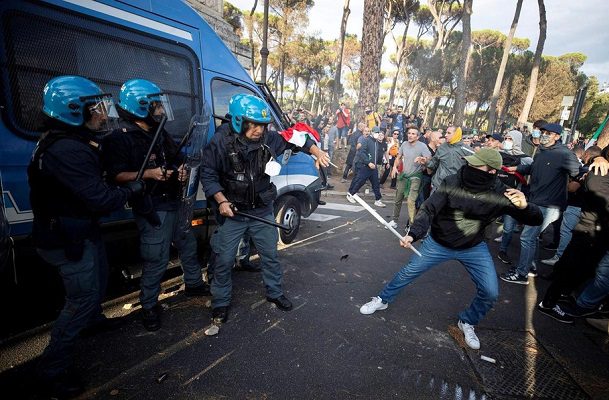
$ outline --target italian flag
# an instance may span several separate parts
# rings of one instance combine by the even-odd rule
[[[316,142],[317,146],[321,145],[320,144],[320,136],[318,132],[313,128],[305,123],[299,122],[293,126],[279,133],[286,141],[300,147],[304,146],[306,141],[307,137],[311,139]]]

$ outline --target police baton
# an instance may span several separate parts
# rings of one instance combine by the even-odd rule
[[[141,180],[144,173],[145,168],[149,161],[153,150],[157,143],[165,124],[167,121],[167,116],[163,115],[151,143],[149,147],[145,158],[136,176],[135,180],[137,181]]]
[[[274,226],[283,230],[288,231],[292,230],[294,228],[291,226],[289,226],[278,223],[274,221],[269,220],[265,218],[238,211],[233,208],[232,212],[236,215],[242,216],[248,218]]]

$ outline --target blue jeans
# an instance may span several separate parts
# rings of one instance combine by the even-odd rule
[[[337,128],[338,130],[337,140],[338,139],[340,139],[344,137],[346,138],[349,130],[349,127],[347,126],[345,126],[341,128]]]
[[[587,285],[583,291],[578,297],[577,302],[578,306],[586,308],[596,308],[609,294],[609,250],[598,264],[594,280]]]
[[[356,165],[356,169],[354,178],[353,178],[348,191],[352,195],[357,193],[365,183],[368,180],[370,180],[373,190],[375,194],[375,200],[379,200],[383,197],[380,191],[380,186],[377,169],[370,169],[367,164],[357,163]]]
[[[506,252],[511,242],[512,237],[515,229],[517,225],[517,221],[514,218],[507,214],[503,215],[503,231],[502,238],[500,246],[500,252]]]
[[[564,252],[568,244],[571,240],[572,236],[572,232],[575,227],[579,221],[581,213],[581,207],[568,206],[564,212],[562,221],[560,229],[560,238],[559,245],[555,254],[556,257],[560,258]]]
[[[196,239],[191,230],[187,233],[177,231],[177,211],[156,211],[162,224],[157,227],[153,226],[143,217],[136,214],[136,221],[140,235],[140,255],[143,261],[143,267],[140,285],[140,301],[143,309],[152,309],[157,303],[161,288],[161,282],[169,261],[172,241],[177,249],[184,274],[184,282],[187,287],[196,287],[203,284],[201,269],[197,256],[197,246]]]
[[[385,302],[392,302],[403,288],[429,269],[445,261],[454,260],[460,261],[464,266],[474,282],[477,290],[476,295],[469,307],[457,315],[460,320],[472,325],[477,325],[480,321],[492,307],[498,298],[498,282],[494,264],[486,243],[482,242],[475,246],[467,249],[450,249],[439,244],[429,235],[423,242],[419,250],[423,257],[413,255],[410,260],[381,291],[379,297]]]
[[[516,271],[521,276],[527,276],[533,261],[537,255],[538,239],[540,235],[549,225],[560,217],[560,209],[556,207],[544,207],[540,206],[539,209],[541,210],[543,217],[542,225],[538,226],[531,226],[525,225],[520,237],[521,241],[521,250],[519,262]]]
[[[58,268],[66,293],[64,306],[52,327],[50,342],[43,352],[40,365],[41,373],[47,377],[52,378],[60,374],[73,365],[74,348],[75,342],[82,329],[95,322],[96,318],[102,317],[101,303],[105,294],[108,276],[108,265],[104,246],[101,240],[95,241],[85,240],[83,256],[80,261],[71,261],[66,258],[63,249],[51,250],[37,249],[38,253],[44,261]]]
[[[263,281],[266,288],[266,296],[270,298],[276,298],[283,295],[282,284],[282,270],[278,258],[277,246],[278,238],[277,228],[270,225],[243,217],[236,216],[232,218],[227,218],[223,224],[218,227],[211,239],[211,245],[215,258],[213,269],[213,278],[211,282],[212,308],[230,305],[232,290],[232,269],[240,241],[247,233],[253,241],[260,255]],[[269,214],[265,218],[274,220],[273,214]]]

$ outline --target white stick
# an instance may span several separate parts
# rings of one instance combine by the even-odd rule
[[[461,150],[462,149],[472,154],[475,154],[475,151],[471,149],[464,146],[461,146]]]
[[[331,162],[328,163],[338,169],[339,167],[333,163]]]
[[[357,195],[359,194],[355,194],[351,196],[361,205],[381,223],[395,235],[398,239],[402,240],[405,238],[399,234],[386,220],[373,209],[362,199]],[[421,257],[421,253],[413,246],[411,244],[410,249],[416,254]]]

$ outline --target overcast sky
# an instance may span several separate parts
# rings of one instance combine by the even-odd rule
[[[609,0],[545,0],[548,25],[544,54],[556,56],[571,52],[582,52],[588,57],[582,69],[587,75],[595,75],[601,84],[609,81]],[[473,0],[472,30],[493,29],[507,34],[510,27],[515,9],[516,0]],[[315,4],[309,14],[309,22],[308,33],[321,35],[325,39],[333,39],[339,37],[343,0],[315,0]],[[536,0],[524,0],[515,37],[529,38],[531,43],[530,51],[535,50],[539,32],[539,21],[538,4]],[[348,21],[347,31],[362,37],[363,0],[350,0],[351,14]],[[251,9],[255,0],[228,0],[240,9]],[[258,0],[258,11],[262,12],[263,0]],[[383,69],[389,69],[388,63],[383,63]],[[387,53],[395,52],[388,48]],[[383,57],[387,60],[388,54]],[[426,4],[424,0],[420,2]]]

